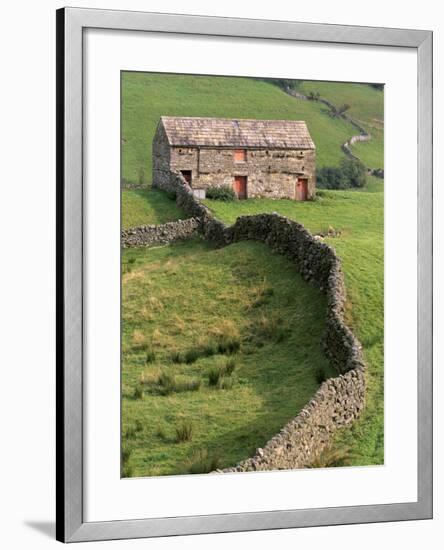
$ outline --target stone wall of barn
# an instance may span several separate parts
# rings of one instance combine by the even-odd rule
[[[224,186],[233,187],[235,176],[247,176],[247,198],[259,197],[282,198],[295,199],[295,188],[297,177],[308,178],[308,199],[312,198],[315,193],[315,150],[307,150],[251,149],[246,151],[246,162],[235,162],[233,149],[213,148],[175,147],[169,148],[165,137],[159,137],[153,145],[153,186],[166,188],[169,184],[166,173],[168,162],[164,159],[169,158],[169,168],[173,171],[192,170],[192,188],[205,189],[211,186],[219,187]],[[167,158],[166,149],[169,149]]]
[[[345,285],[340,261],[332,247],[316,238],[300,224],[278,214],[262,214],[239,217],[234,225],[228,226],[215,218],[209,209],[194,197],[191,189],[179,173],[171,173],[169,190],[175,192],[178,205],[189,215],[199,219],[199,231],[208,239],[222,246],[243,240],[259,240],[278,253],[284,255],[294,262],[298,271],[305,280],[327,295],[326,328],[321,344],[328,359],[338,372],[338,376],[325,380],[307,405],[270,440],[251,457],[223,472],[236,472],[302,468],[312,466],[325,450],[332,443],[337,430],[354,422],[361,414],[365,404],[366,381],[365,366],[360,343],[346,324],[344,318],[346,299]]]
[[[152,186],[169,190],[168,189],[170,182],[170,148],[165,131],[162,125],[159,124],[154,137],[152,145],[152,161],[153,175]]]

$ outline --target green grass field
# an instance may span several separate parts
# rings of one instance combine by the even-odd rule
[[[348,322],[363,345],[364,356],[368,365],[368,382],[369,386],[365,411],[360,420],[338,436],[337,446],[344,448],[350,448],[354,456],[352,463],[358,465],[379,464],[383,462],[383,376],[384,298],[383,284],[384,278],[383,193],[376,187],[383,185],[374,177],[372,191],[321,191],[317,201],[298,202],[286,200],[252,199],[228,203],[206,200],[205,204],[210,207],[217,217],[231,225],[238,216],[266,212],[276,212],[302,223],[313,233],[326,232],[330,226],[342,234],[338,237],[326,239],[336,250],[342,261],[349,303]]]
[[[250,456],[300,411],[313,395],[324,376],[334,375],[320,349],[320,342],[325,323],[326,300],[322,294],[303,280],[289,261],[273,253],[262,243],[242,242],[218,250],[201,239],[153,249],[128,249],[123,251],[122,315],[123,319],[122,419],[123,451],[125,458],[124,475],[137,476],[159,475],[207,471],[215,467],[229,467]],[[230,363],[234,371],[224,374],[217,384],[210,383],[210,376],[223,372]],[[181,440],[188,429],[192,431],[190,440]]]
[[[352,125],[341,119],[333,119],[325,113],[325,106],[316,102],[295,99],[269,82],[245,78],[196,76],[123,72],[122,78],[122,170],[124,183],[151,183],[152,164],[151,159],[151,143],[160,115],[179,116],[200,116],[244,118],[305,120],[317,148],[317,166],[337,166],[344,155],[339,146],[357,131]],[[365,85],[368,96],[379,98],[381,93]],[[373,116],[383,116],[376,107],[369,107],[364,114],[368,111]],[[372,149],[376,146],[368,144],[368,148]],[[341,87],[354,86],[346,84]]]
[[[125,229],[141,225],[152,224],[161,224],[181,218],[183,219],[187,217],[176,205],[174,198],[169,198],[166,193],[150,187],[142,189],[122,189],[121,199],[122,197],[122,228]]]

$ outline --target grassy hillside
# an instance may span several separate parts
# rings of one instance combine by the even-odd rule
[[[340,146],[355,132],[353,126],[341,119],[333,119],[325,113],[325,106],[315,102],[296,100],[269,82],[245,78],[196,76],[123,72],[122,77],[122,145],[123,181],[133,183],[151,183],[152,166],[151,161],[151,148],[152,140],[160,115],[181,116],[202,116],[244,118],[305,120],[316,145],[318,166],[337,165],[343,156]]]
[[[339,436],[337,444],[341,447],[350,447],[354,455],[353,464],[380,464],[383,460],[383,385],[384,290],[383,193],[377,190],[375,181],[373,192],[337,191],[322,191],[317,201],[297,202],[289,200],[252,199],[228,203],[206,200],[205,202],[219,218],[228,223],[233,223],[239,215],[253,214],[263,212],[276,212],[302,223],[312,232],[327,232],[329,227],[341,232],[340,236],[326,239],[336,250],[342,261],[350,307],[348,321],[363,345],[364,355],[368,365],[368,376],[369,388],[365,413],[359,421]]]
[[[259,243],[242,242],[218,250],[203,240],[194,240],[154,249],[127,249],[123,251],[122,317],[123,321],[122,420],[124,475],[141,476],[199,472],[232,465],[248,457],[293,418],[313,395],[323,377],[334,375],[319,346],[325,323],[326,298],[301,278],[291,263]],[[215,383],[216,374],[225,370],[225,374]]]
[[[174,198],[170,198],[167,194],[159,190],[150,187],[143,189],[123,189],[121,197],[122,199],[122,228],[125,229],[141,225],[154,224],[161,224],[181,218],[183,219],[187,217],[177,206]]]
[[[303,81],[297,90],[303,93],[318,92],[320,96],[328,100],[337,106],[344,104],[351,105],[347,113],[355,119],[371,134],[373,139],[369,142],[353,145],[353,152],[358,155],[366,166],[374,168],[384,168],[383,130],[384,124],[384,94],[382,90],[378,90],[366,84],[313,81]]]

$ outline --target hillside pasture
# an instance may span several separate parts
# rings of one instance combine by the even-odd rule
[[[160,116],[201,116],[235,118],[305,120],[317,148],[317,166],[337,166],[344,155],[340,146],[357,131],[352,125],[341,119],[334,119],[325,114],[325,106],[316,102],[298,100],[290,96],[270,82],[249,78],[122,72],[122,183],[141,184],[151,183],[152,171],[152,157],[151,144]]]
[[[204,472],[233,465],[251,455],[295,416],[310,399],[324,378],[335,375],[321,351],[320,343],[325,325],[326,297],[302,279],[291,262],[271,252],[263,243],[243,242],[217,249],[204,240],[196,239],[153,249],[123,249],[122,268],[122,451],[124,476],[146,476]]]
[[[383,196],[381,179],[371,178],[372,191],[318,191],[318,197],[316,201],[298,202],[287,200],[255,199],[225,203],[208,200],[204,201],[217,217],[228,224],[234,223],[238,216],[256,214],[264,212],[276,212],[302,223],[313,233],[325,234],[325,241],[334,247],[342,262],[348,297],[347,321],[363,345],[364,356],[367,363],[368,392],[364,414],[351,428],[345,430],[337,437],[336,448],[350,450],[353,456],[351,463],[357,465],[382,464],[384,457],[383,388],[384,296],[384,236]],[[340,235],[328,238],[329,229]]]
[[[321,97],[326,99],[336,106],[346,104],[350,106],[347,113],[352,117],[372,135],[372,141],[357,143],[353,145],[353,151],[363,162],[369,168],[384,168],[384,92],[367,84],[318,81],[302,81],[297,90],[304,94],[319,93]],[[358,130],[354,129],[353,134],[357,134]]]

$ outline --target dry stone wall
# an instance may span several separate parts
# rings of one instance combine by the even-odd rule
[[[197,233],[199,226],[199,220],[194,218],[183,220],[179,220],[174,222],[170,222],[160,225],[147,225],[139,226],[121,231],[121,244],[123,248],[150,246],[165,244],[178,240],[190,238]]]
[[[304,279],[327,295],[326,329],[321,344],[328,359],[338,372],[338,376],[324,381],[309,403],[276,435],[262,448],[258,449],[253,457],[243,461],[234,467],[222,471],[226,472],[270,470],[309,467],[332,441],[336,430],[348,425],[359,417],[364,407],[366,386],[365,369],[360,343],[344,321],[346,294],[340,261],[332,247],[311,235],[302,225],[277,214],[263,214],[239,217],[233,226],[227,226],[213,216],[210,210],[194,197],[191,189],[180,174],[171,173],[165,188],[176,193],[177,204],[190,216],[198,219],[198,230],[207,238],[222,246],[242,240],[257,240],[263,242],[273,250],[288,257],[293,262]]]

